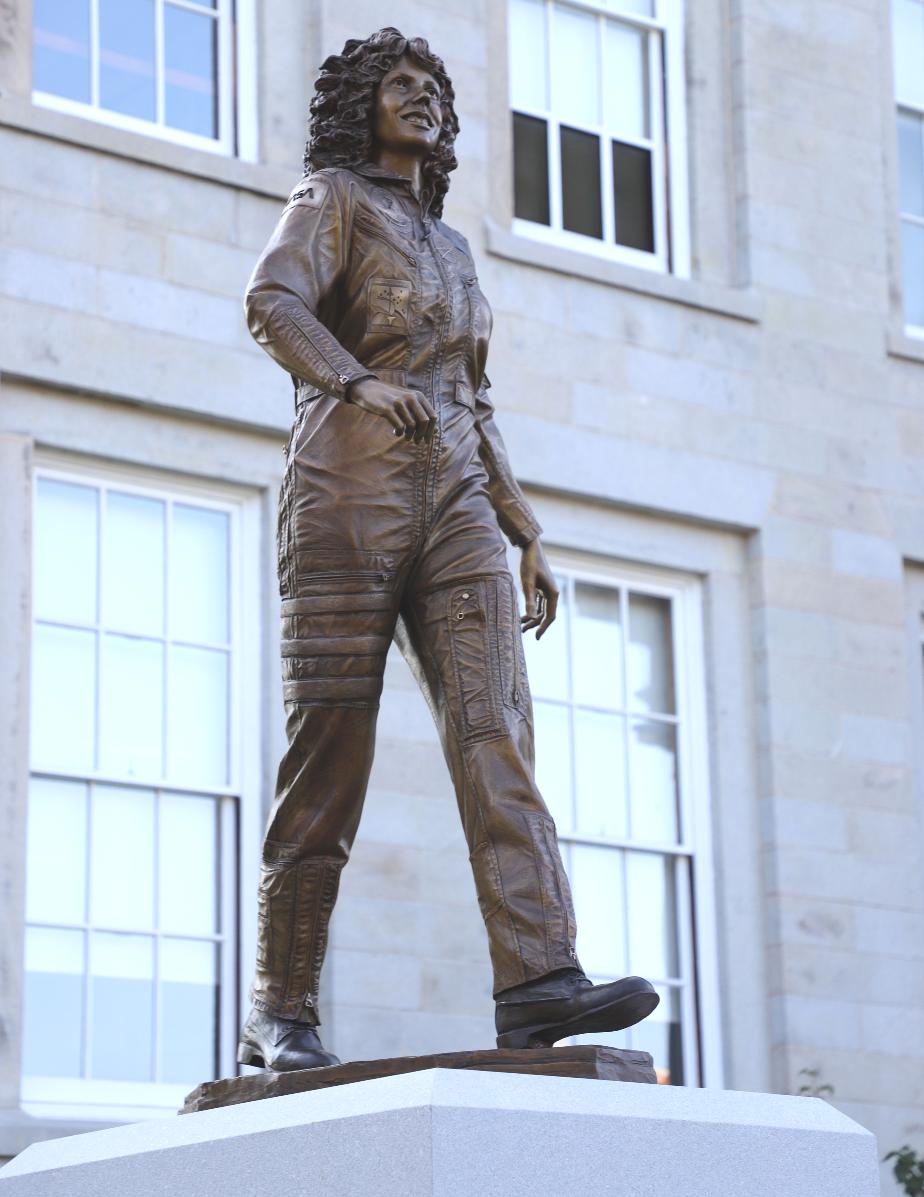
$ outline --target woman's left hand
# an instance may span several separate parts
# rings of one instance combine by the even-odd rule
[[[536,639],[540,638],[556,618],[559,591],[538,536],[522,550],[520,569],[521,582],[526,605],[526,612],[521,618],[521,632],[526,632],[537,626]]]

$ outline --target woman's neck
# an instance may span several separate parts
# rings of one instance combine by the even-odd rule
[[[412,190],[415,196],[419,198],[422,186],[422,158],[416,154],[410,154],[386,147],[377,147],[372,157],[372,161],[378,166],[395,174],[406,178],[410,181]]]

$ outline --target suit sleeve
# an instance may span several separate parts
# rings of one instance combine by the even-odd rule
[[[374,374],[349,353],[318,318],[318,309],[332,293],[346,268],[348,237],[345,215],[346,206],[335,178],[322,174],[307,177],[295,188],[270,239],[256,265],[247,288],[244,305],[248,326],[253,337],[281,367],[319,390],[343,399],[351,383]]]
[[[523,548],[540,535],[541,529],[513,473],[502,436],[494,418],[494,406],[487,393],[490,383],[485,375],[476,397],[475,415],[480,438],[479,454],[487,472],[489,494],[502,531],[515,546]]]

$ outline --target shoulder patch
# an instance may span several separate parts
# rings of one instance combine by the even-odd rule
[[[286,207],[301,206],[313,208],[320,208],[330,189],[330,183],[325,179],[314,176],[309,176],[302,179],[300,183],[295,187],[289,197]]]

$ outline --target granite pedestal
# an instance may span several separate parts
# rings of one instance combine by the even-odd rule
[[[874,1137],[831,1106],[817,1099],[506,1073],[433,1069],[247,1103],[32,1145],[0,1172],[0,1197],[163,1197],[427,1197],[668,1197],[879,1197],[879,1180]]]

